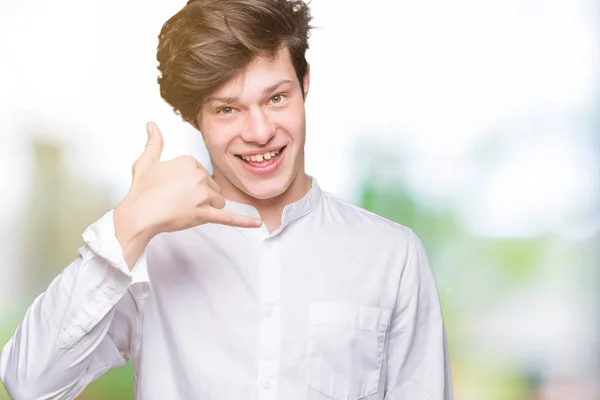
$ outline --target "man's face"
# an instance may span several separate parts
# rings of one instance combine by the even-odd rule
[[[286,192],[297,177],[304,173],[305,113],[304,98],[308,91],[309,82],[308,73],[304,80],[304,97],[288,51],[285,47],[272,59],[257,57],[246,69],[212,93],[207,99],[199,114],[199,126],[211,158],[215,179],[224,191],[240,191],[253,198],[262,200],[274,198]]]

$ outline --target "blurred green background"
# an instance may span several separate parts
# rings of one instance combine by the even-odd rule
[[[308,55],[312,73],[308,102],[307,171],[316,177],[323,188],[354,203],[412,228],[425,244],[435,273],[447,328],[456,400],[600,400],[600,86],[599,5],[597,1],[426,1],[415,3],[376,0],[368,2],[312,2],[315,30]],[[29,304],[75,256],[84,229],[116,204],[128,191],[130,166],[143,147],[145,121],[156,120],[166,136],[164,159],[191,153],[209,167],[209,160],[198,134],[181,122],[159,98],[156,83],[155,38],[163,22],[184,3],[62,0],[50,3],[35,0],[27,2],[7,1],[0,3],[0,50],[9,56],[0,65],[4,89],[0,93],[0,177],[1,187],[0,252],[3,256],[0,284],[0,347],[9,340]],[[128,365],[93,382],[79,398],[91,400],[132,399],[133,369]],[[0,384],[0,400],[9,398]]]

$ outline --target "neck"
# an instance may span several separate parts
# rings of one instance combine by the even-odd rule
[[[267,199],[258,199],[251,196],[241,190],[234,185],[224,176],[215,171],[214,180],[221,188],[221,193],[226,199],[240,203],[253,206],[258,212],[262,220],[271,234],[280,227],[283,211],[286,206],[299,200],[307,194],[311,188],[311,183],[307,175],[303,172],[299,173],[283,193],[275,197]]]

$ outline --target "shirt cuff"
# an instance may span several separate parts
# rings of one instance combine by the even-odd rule
[[[115,233],[113,214],[115,210],[111,210],[87,228],[82,235],[84,241],[95,254],[109,261],[112,266],[124,274],[132,278],[131,285],[141,288],[143,292],[149,291],[149,278],[147,270],[146,253],[145,249],[136,262],[132,270],[130,270],[124,258],[123,252]]]

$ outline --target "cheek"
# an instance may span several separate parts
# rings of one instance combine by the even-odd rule
[[[217,153],[221,153],[226,151],[233,140],[236,136],[231,133],[231,129],[228,130],[226,127],[219,126],[218,124],[208,124],[204,128],[203,136],[205,144],[209,152],[216,157],[218,156]]]
[[[295,107],[282,114],[279,119],[279,124],[292,138],[297,140],[303,138],[305,133],[305,118],[304,107]]]

